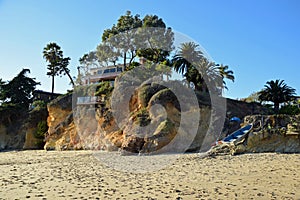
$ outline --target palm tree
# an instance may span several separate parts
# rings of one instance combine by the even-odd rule
[[[60,63],[60,68],[61,66],[59,73],[60,74],[62,74],[67,75],[70,80],[70,82],[74,88],[75,84],[74,81],[70,74],[70,69],[68,69],[67,65],[68,67],[70,59],[68,56],[67,58],[63,58]]]
[[[4,85],[5,82],[0,78],[0,92],[3,84]]]
[[[226,85],[226,81],[225,83],[224,78],[231,80],[233,83],[235,79],[235,78],[233,74],[233,71],[232,70],[228,70],[229,67],[226,65],[220,64],[218,64],[216,65],[219,72],[219,74],[222,78],[223,82],[223,87],[226,89],[228,89]]]
[[[188,42],[186,43],[182,43],[178,53],[176,54],[175,55],[172,60],[173,66],[175,71],[180,73],[183,74],[188,71],[188,69],[192,67],[193,63],[198,61],[202,58],[204,57],[202,52],[196,49],[200,46],[192,42]]]
[[[70,71],[67,67],[69,63],[70,58],[69,57],[65,58],[63,58],[63,51],[62,51],[60,46],[55,43],[50,43],[44,48],[43,53],[43,57],[47,60],[45,61],[49,62],[47,69],[49,70],[46,74],[52,77],[52,93],[54,93],[54,77],[62,73],[67,74],[70,80],[74,87],[74,82],[72,78],[69,73]]]
[[[58,76],[59,66],[59,61],[62,56],[63,56],[63,52],[61,51],[59,46],[55,43],[50,43],[44,48],[43,52],[43,56],[49,63],[47,69],[49,70],[46,74],[52,77],[52,93],[54,93],[54,82],[55,80],[54,78],[57,74]]]
[[[226,84],[227,83],[223,80],[226,78],[230,80],[234,81],[234,77],[233,72],[232,70],[228,70],[229,67],[227,65],[225,66],[222,64],[217,64],[208,60],[209,59],[203,58],[202,59],[194,64],[197,69],[198,70],[202,77],[201,83],[202,87],[201,91],[206,91],[210,90],[211,92],[215,92],[220,93],[224,87],[225,88],[227,89]],[[210,88],[207,87],[210,86]]]
[[[201,90],[201,86],[204,80],[203,79],[201,75],[197,70],[194,65],[194,63],[199,62],[203,57],[204,59],[203,53],[199,50],[196,49],[200,46],[192,42],[188,42],[186,43],[182,43],[179,49],[178,53],[176,53],[171,61],[173,67],[176,72],[180,73],[185,77],[188,84],[193,83],[195,87],[195,90]]]
[[[172,60],[173,66],[175,71],[180,73],[184,75],[189,83],[193,83],[195,87],[195,90],[208,92],[208,90],[215,91],[219,93],[223,88],[227,88],[224,78],[234,81],[233,71],[228,69],[228,65],[216,64],[208,60],[208,59],[204,57],[203,53],[196,49],[200,46],[192,42],[188,42],[186,43],[182,43],[178,53],[174,56]],[[208,88],[209,85],[212,88]]]
[[[274,109],[276,113],[279,111],[279,107],[280,103],[286,102],[294,99],[295,92],[296,90],[285,83],[284,84],[284,80],[280,80],[278,79],[274,81],[272,80],[267,82],[264,89],[263,90],[259,92],[259,99],[262,101],[270,101],[274,103]]]
[[[7,98],[6,97],[3,90],[3,86],[4,88],[5,86],[4,87],[5,83],[0,77],[0,107],[3,101],[3,99]]]
[[[188,87],[192,82],[194,85],[194,89],[197,91],[206,91],[206,87],[205,82],[202,76],[199,72],[195,67],[191,67],[189,68],[188,68],[186,73],[184,74],[185,78],[185,79],[188,83]]]

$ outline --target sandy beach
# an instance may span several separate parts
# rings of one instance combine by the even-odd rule
[[[0,199],[300,199],[300,154],[277,154],[273,153],[263,154],[248,154],[236,156],[220,156],[213,158],[199,159],[198,154],[173,155],[167,155],[162,159],[171,161],[160,169],[158,165],[156,170],[140,173],[125,169],[129,166],[133,166],[131,159],[150,159],[156,158],[149,156],[118,156],[114,153],[103,153],[107,157],[119,160],[119,169],[124,165],[124,170],[117,170],[107,164],[105,159],[101,160],[91,151],[67,151],[63,152],[55,151],[12,151],[0,153]],[[160,163],[160,159],[153,159]],[[142,164],[146,160],[141,160]]]

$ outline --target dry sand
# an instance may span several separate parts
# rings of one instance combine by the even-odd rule
[[[145,173],[124,172],[115,170],[96,158],[91,151],[73,151],[57,152],[35,151],[0,152],[0,199],[127,199],[300,199],[300,154],[248,154],[236,156],[221,156],[214,158],[199,159],[198,154],[174,155],[168,155],[164,158],[170,157],[174,160],[164,168]],[[132,156],[112,157],[111,158],[117,159],[124,163],[124,169],[132,164]],[[148,159],[142,156],[133,159]],[[105,155],[113,155],[106,152]]]

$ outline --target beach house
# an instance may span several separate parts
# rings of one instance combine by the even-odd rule
[[[113,86],[114,82],[114,81],[117,76],[121,74],[124,70],[124,69],[123,65],[120,64],[118,65],[109,66],[105,67],[101,67],[91,68],[89,71],[88,75],[84,76],[82,81],[83,83],[83,85],[88,85],[101,82],[104,81],[110,81]]]
[[[112,87],[114,84],[115,78],[121,74],[124,70],[124,67],[121,63],[117,65],[102,67],[98,67],[90,68],[89,71],[86,76],[82,77],[82,85],[89,85],[99,83],[105,81],[109,81]],[[77,105],[88,105],[101,104],[103,101],[103,97],[91,96],[86,96],[84,97],[78,97],[77,100]]]

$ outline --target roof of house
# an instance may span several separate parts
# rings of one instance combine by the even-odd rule
[[[48,92],[41,90],[35,90],[34,89],[33,94],[42,94],[49,95],[58,96],[62,94],[58,93],[54,93]]]

